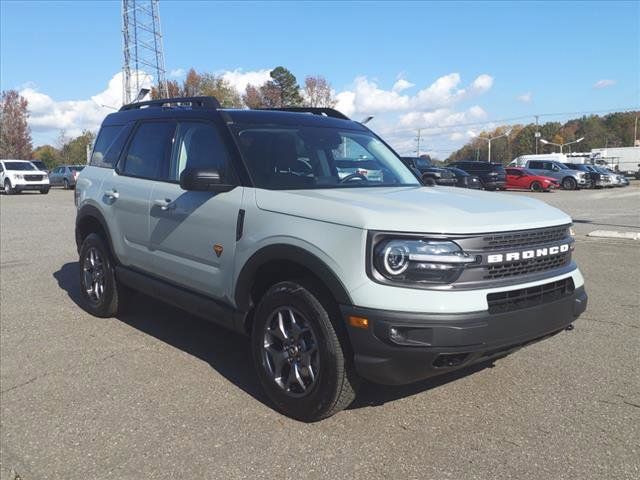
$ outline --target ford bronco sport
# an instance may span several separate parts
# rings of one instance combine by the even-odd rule
[[[437,186],[425,187],[389,146],[365,126],[332,109],[223,110],[212,96],[151,101],[127,105],[106,117],[94,145],[90,163],[79,178],[75,195],[77,210],[76,231],[82,299],[87,311],[102,318],[117,315],[132,288],[249,336],[252,356],[262,386],[279,411],[306,422],[335,414],[353,401],[361,378],[384,384],[405,384],[504,355],[568,328],[587,306],[583,277],[572,259],[573,243],[570,218],[560,211],[529,198]],[[337,166],[366,157],[374,177],[357,172],[340,176]]]

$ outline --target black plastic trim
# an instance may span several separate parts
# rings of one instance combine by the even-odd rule
[[[107,238],[106,239],[112,255],[117,264],[120,263],[115,252],[108,227],[107,228],[107,223],[99,209],[91,204],[86,204],[79,209],[76,216],[75,231],[75,237],[78,253],[82,245],[79,229],[79,225],[85,218],[93,218],[99,222]]]
[[[263,248],[254,253],[244,265],[238,277],[235,287],[235,302],[239,309],[248,310],[252,307],[251,290],[255,280],[255,275],[260,267],[272,261],[283,261],[296,263],[314,273],[329,290],[337,303],[345,305],[352,305],[353,303],[347,290],[334,272],[321,260],[311,253],[299,247],[285,244],[274,244]]]
[[[229,329],[236,330],[236,325],[241,323],[235,320],[240,313],[235,308],[225,303],[207,296],[197,293],[166,281],[124,266],[116,266],[116,275],[118,280],[129,287],[198,316],[212,322]]]
[[[245,209],[240,209],[238,213],[236,229],[236,241],[238,241],[242,238],[244,226],[245,213]]]

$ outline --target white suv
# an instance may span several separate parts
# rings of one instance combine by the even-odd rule
[[[33,164],[29,161],[21,160],[0,160],[0,184],[6,194],[12,194],[19,193],[26,190],[37,190],[44,194],[48,194],[50,187],[49,179],[46,172],[42,172]]]
[[[295,418],[311,421],[327,417],[351,404],[361,378],[384,384],[405,384],[503,355],[568,328],[587,306],[584,280],[572,258],[571,219],[562,212],[530,198],[436,186],[426,188],[386,143],[364,126],[331,109],[225,110],[211,96],[130,104],[105,118],[89,163],[78,180],[76,238],[80,261],[80,280],[85,308],[96,316],[116,316],[130,289],[139,290],[251,337],[253,360],[262,386],[277,408]],[[340,173],[365,157],[375,176]]]

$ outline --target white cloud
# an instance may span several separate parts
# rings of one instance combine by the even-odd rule
[[[29,125],[34,133],[34,143],[38,144],[40,139],[52,140],[60,130],[64,129],[67,136],[73,137],[81,134],[83,130],[97,131],[105,116],[121,106],[123,90],[122,73],[120,72],[111,77],[106,89],[86,100],[69,100],[59,101],[44,93],[38,91],[35,85],[20,90],[20,94],[28,100]],[[146,88],[152,85],[152,77],[141,75],[140,84]]]
[[[396,112],[416,110],[430,110],[450,106],[466,98],[481,94],[489,90],[493,84],[493,78],[485,73],[475,79],[468,88],[460,88],[461,78],[458,73],[452,73],[438,78],[432,83],[412,96],[400,93],[416,85],[403,78],[396,81],[390,90],[383,89],[374,81],[364,76],[357,77],[354,81],[351,88],[338,94],[338,108],[343,110],[347,114],[359,113],[366,114],[377,114],[387,112]]]
[[[231,84],[239,93],[244,93],[248,84],[256,86],[260,86],[270,80],[270,73],[271,69],[265,69],[245,72],[241,69],[237,69],[232,71],[225,71],[220,74],[223,78],[225,80]]]
[[[516,97],[518,101],[525,103],[531,103],[533,98],[533,96],[531,92],[526,92]]]
[[[403,78],[399,78],[394,84],[392,88],[392,91],[396,92],[400,92],[416,85],[412,83]]]
[[[476,105],[465,111],[460,112],[456,112],[448,108],[442,108],[427,112],[410,112],[400,116],[400,126],[411,128],[427,128],[437,130],[441,127],[447,127],[476,121],[486,117],[486,113],[481,107]]]
[[[186,71],[182,68],[176,68],[178,69],[174,69],[169,72],[169,77],[175,79],[177,79],[185,77],[186,73]]]
[[[450,140],[453,141],[460,141],[464,139],[465,137],[465,135],[463,133],[459,132],[453,132],[449,137]]]
[[[606,88],[612,86],[616,84],[616,81],[611,79],[602,79],[598,81],[593,85],[593,88],[597,89],[601,89]]]

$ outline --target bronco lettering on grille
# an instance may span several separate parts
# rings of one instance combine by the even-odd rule
[[[571,249],[569,244],[562,244],[555,246],[526,250],[518,252],[512,252],[497,254],[492,254],[487,256],[487,263],[491,264],[516,261],[549,256],[567,252]]]

